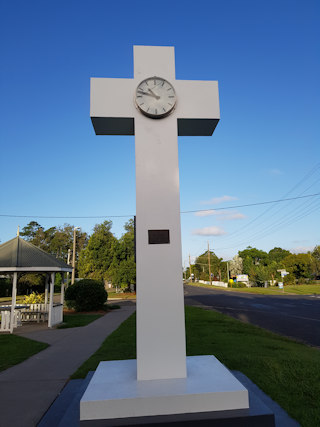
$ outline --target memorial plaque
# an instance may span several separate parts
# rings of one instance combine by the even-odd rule
[[[151,244],[168,244],[170,243],[170,239],[169,230],[164,229],[162,230],[148,230],[148,243]]]

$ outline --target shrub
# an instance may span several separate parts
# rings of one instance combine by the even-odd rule
[[[245,288],[246,286],[246,284],[242,282],[234,282],[232,286],[234,288]]]
[[[83,279],[68,287],[65,294],[66,303],[68,308],[72,308],[78,311],[93,311],[98,310],[103,308],[104,304],[107,300],[108,295],[104,288],[103,283],[95,280],[89,279]]]
[[[296,282],[295,278],[293,274],[289,274],[285,276],[282,281],[283,281],[284,285],[295,285],[296,283]]]
[[[42,303],[44,302],[44,296],[43,294],[39,294],[35,292],[33,292],[29,295],[25,295],[24,298],[23,303],[29,304],[33,304]]]

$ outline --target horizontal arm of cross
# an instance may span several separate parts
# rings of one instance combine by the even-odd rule
[[[134,79],[91,78],[91,87],[90,116],[97,135],[134,135],[134,119],[138,113],[134,103],[134,95],[138,82]],[[216,81],[198,81],[174,80],[173,82],[177,95],[177,106],[172,116],[176,118],[178,122],[178,136],[207,136],[212,134],[220,118],[218,84]]]
[[[96,135],[134,135],[134,118],[136,111],[134,104],[134,94],[136,85],[133,79],[103,78],[91,78],[90,103],[90,115]]]
[[[176,80],[175,85],[178,101],[177,107],[178,129],[178,136],[208,136],[212,134],[220,118],[218,83],[217,81],[198,81]]]

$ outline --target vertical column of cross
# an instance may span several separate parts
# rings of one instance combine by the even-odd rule
[[[182,279],[179,182],[177,134],[177,118],[175,113],[161,120],[150,119],[137,112],[135,119],[136,187],[136,217],[137,271],[137,358],[138,380],[181,378],[186,376],[184,305]],[[174,85],[175,76],[173,48],[153,48],[137,46],[134,52],[135,79],[137,83],[145,78],[157,75],[166,79]],[[149,230],[168,230],[169,242],[157,244],[149,244]]]

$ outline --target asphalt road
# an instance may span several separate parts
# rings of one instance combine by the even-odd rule
[[[228,315],[245,322],[253,324],[285,336],[290,337],[308,344],[314,346],[320,347],[320,295],[316,296],[300,296],[293,295],[269,296],[218,290],[185,285],[185,303],[189,305],[204,306]]]

